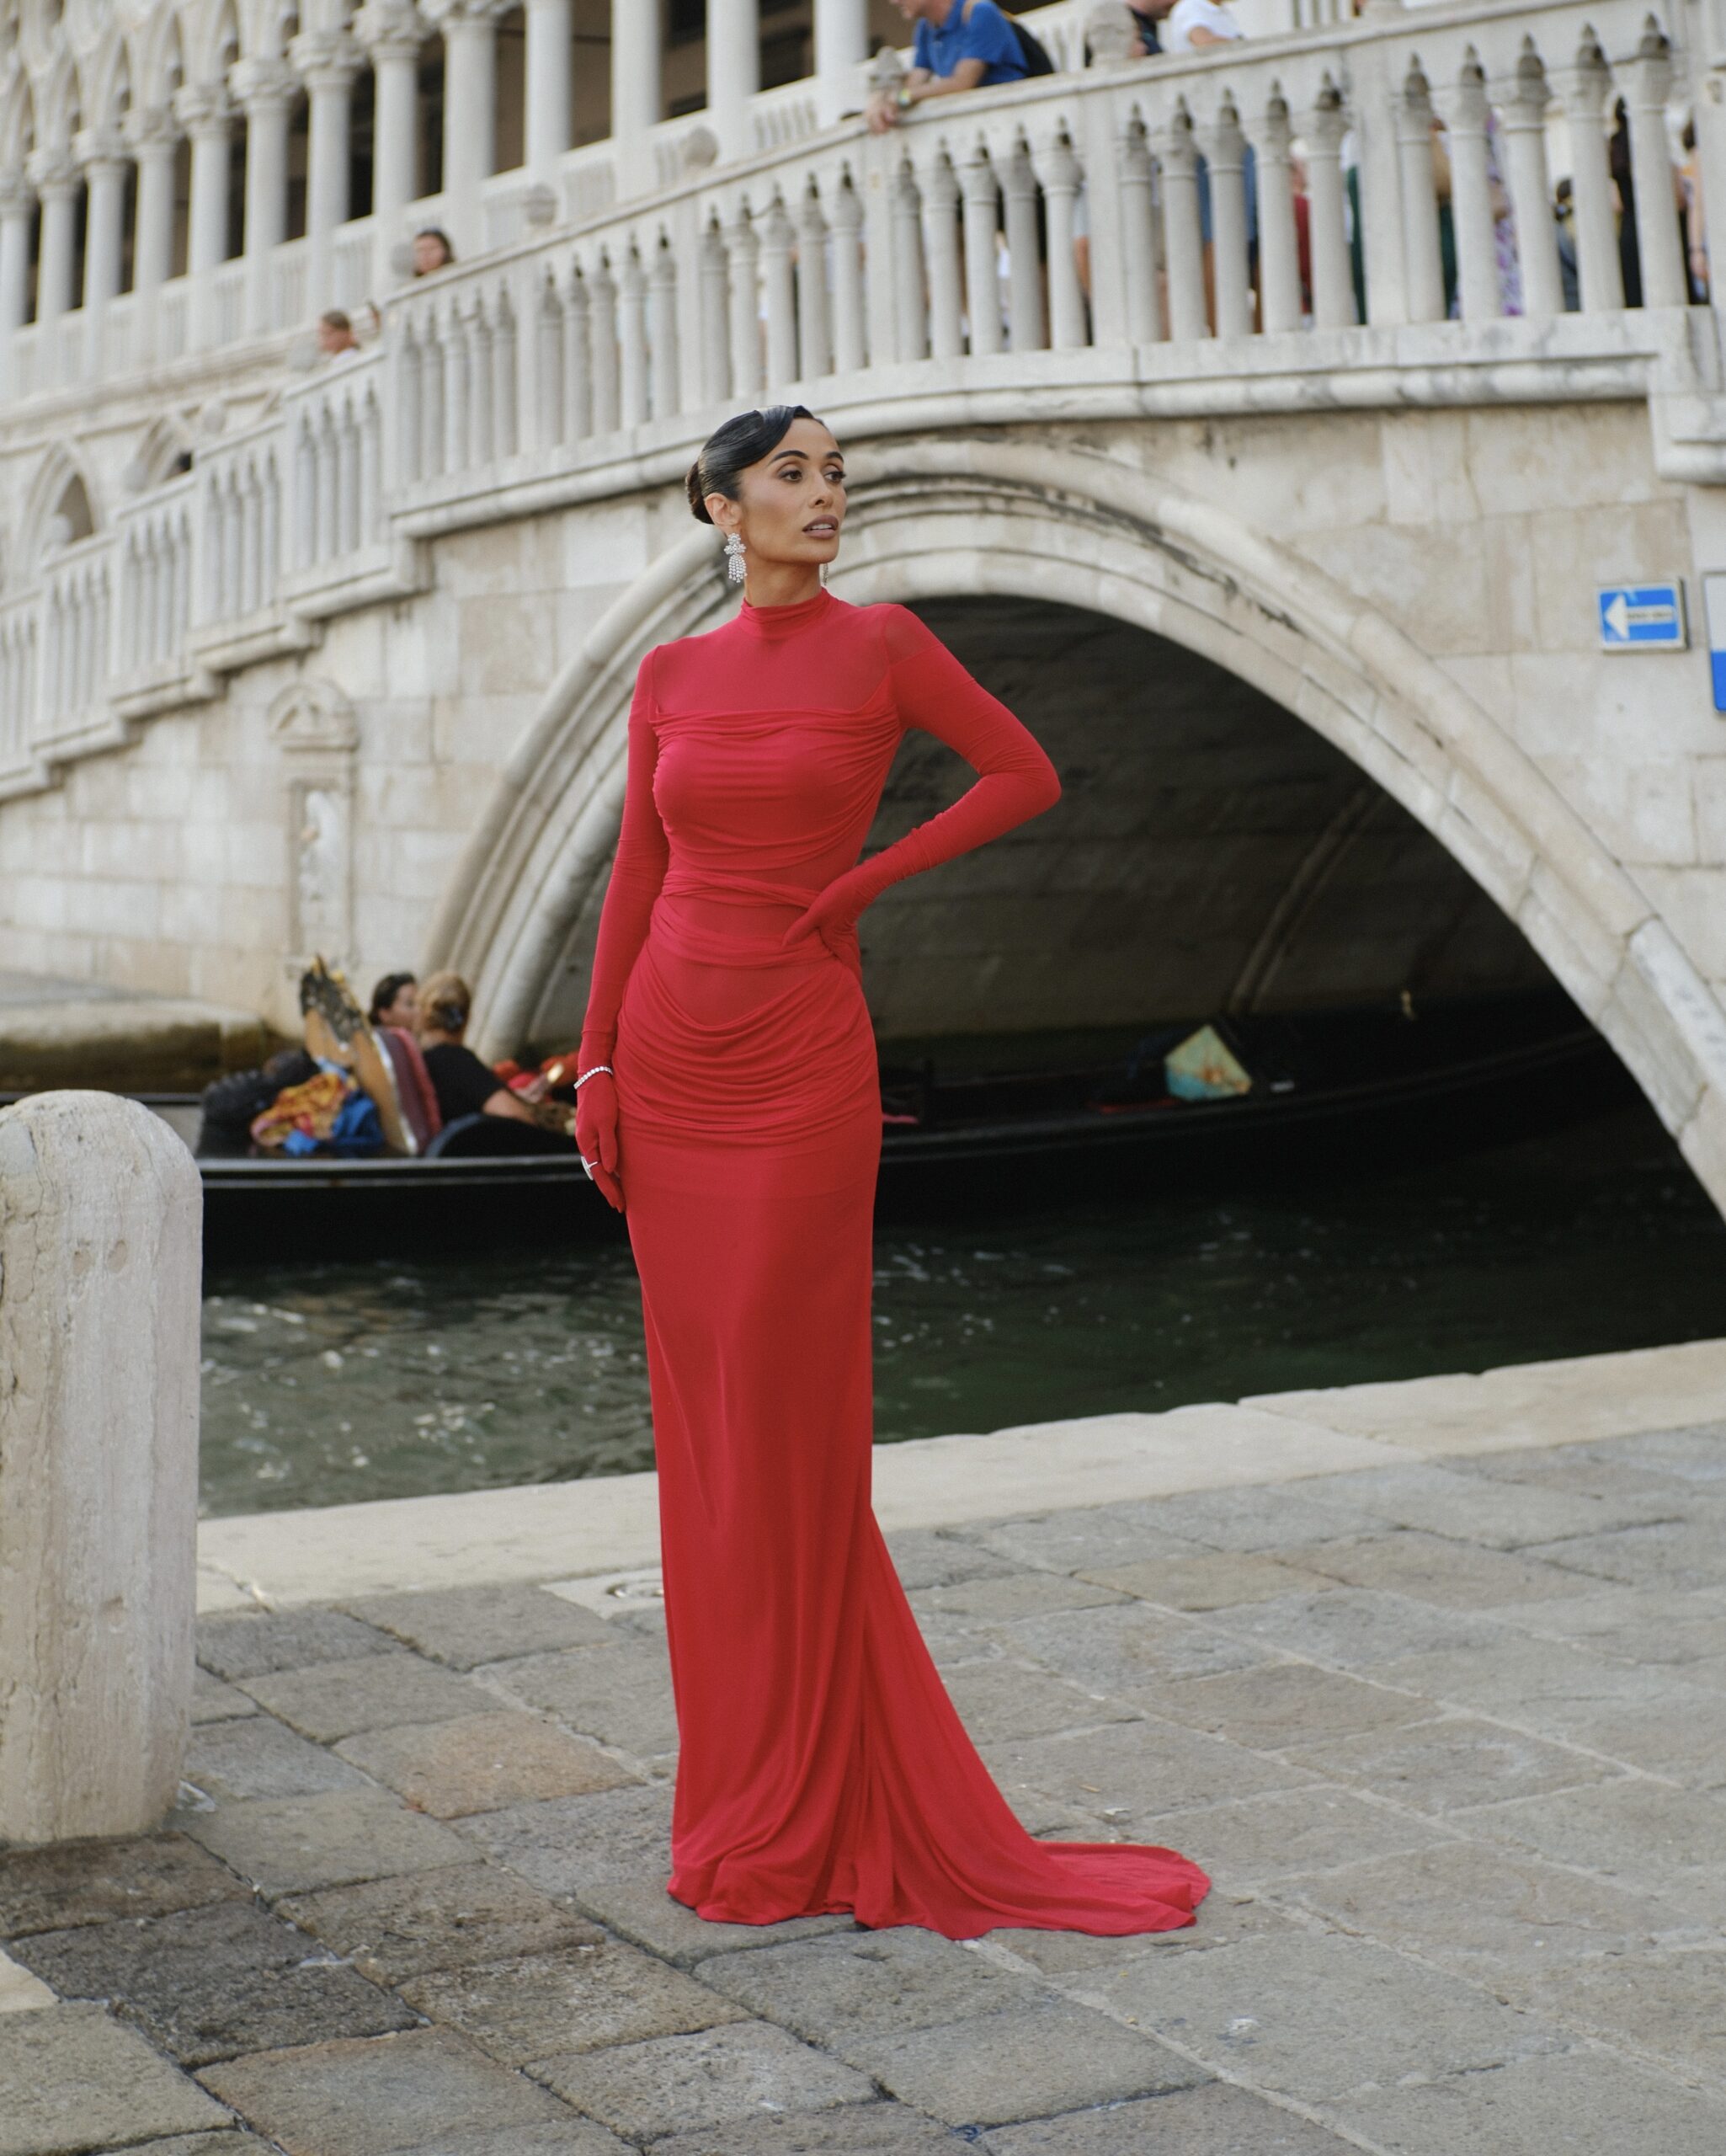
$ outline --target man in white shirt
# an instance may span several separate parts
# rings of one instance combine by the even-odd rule
[[[1241,40],[1244,34],[1219,0],[1176,0],[1160,31],[1162,48],[1165,53],[1196,51]]]

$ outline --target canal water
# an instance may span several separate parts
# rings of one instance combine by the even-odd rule
[[[1726,1334],[1726,1229],[1647,1111],[1638,1108],[1526,1144],[1375,1180],[1285,1184],[1255,1193],[1015,1204],[1009,1193],[980,1193],[938,1219],[883,1225],[876,1245],[875,1322],[878,1436],[887,1441],[1128,1409],[1152,1410],[1279,1389],[1395,1379]],[[224,1268],[205,1281],[202,1504],[214,1515],[618,1473],[653,1465],[638,1294],[624,1244],[469,1254],[451,1249],[374,1262]]]

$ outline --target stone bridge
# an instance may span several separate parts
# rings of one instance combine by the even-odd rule
[[[1726,1204],[1726,744],[1712,694],[1702,579],[1726,565],[1726,419],[1718,318],[1687,266],[1673,159],[1692,119],[1702,196],[1726,206],[1726,13],[1633,0],[1419,7],[1242,8],[1255,37],[1223,54],[1134,58],[1122,10],[1102,2],[1032,12],[1057,72],[925,107],[884,138],[860,125],[869,35],[898,20],[857,0],[719,0],[691,10],[574,0],[248,8],[9,2],[0,20],[0,963],[243,1006],[290,1026],[293,975],[313,949],[373,970],[454,962],[473,977],[487,1043],[562,1040],[573,1029],[620,807],[625,712],[642,652],[726,618],[717,540],[689,521],[680,478],[701,437],[738,406],[784,398],[820,410],[847,446],[855,495],[834,590],[851,601],[908,600],[1042,735],[1067,780],[1060,809],[1003,846],[888,896],[869,921],[870,996],[884,1036],[1022,1030],[1559,982],[1613,1043],[1717,1199]],[[1599,586],[1682,583],[1691,648],[1603,653]],[[948,796],[964,776],[927,743],[896,767],[877,841]],[[359,355],[307,365],[306,316],[375,296],[380,331]],[[455,234],[461,263],[414,282],[401,243],[427,221]],[[1551,210],[1560,176],[1574,201],[1574,288]],[[802,72],[763,88],[763,60],[796,35]],[[586,65],[584,28],[609,32],[609,73]]]

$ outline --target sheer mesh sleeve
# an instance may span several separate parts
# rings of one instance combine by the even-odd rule
[[[972,766],[979,776],[962,798],[852,872],[865,905],[892,883],[980,846],[1054,805],[1062,790],[1054,766],[1029,730],[999,700],[983,689],[918,616],[899,606],[882,606],[883,637],[901,722],[932,734]]]
[[[648,653],[639,669],[629,718],[626,796],[619,841],[601,916],[578,1058],[582,1068],[611,1061],[615,1043],[617,1014],[631,972],[644,942],[669,862],[669,841],[654,800],[653,787],[658,753],[653,687],[653,653]]]

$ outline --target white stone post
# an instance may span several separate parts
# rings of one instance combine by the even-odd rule
[[[1217,338],[1230,339],[1251,334],[1253,311],[1244,179],[1246,145],[1234,108],[1225,99],[1214,122],[1205,132],[1205,151],[1209,173],[1213,225],[1212,278]]]
[[[334,234],[349,216],[350,115],[353,83],[361,64],[360,49],[344,33],[312,33],[295,39],[290,56],[308,90],[309,119],[306,230],[309,255],[307,291],[313,312],[320,311],[338,300],[333,280]]]
[[[754,147],[750,132],[748,102],[759,90],[759,0],[706,0],[706,99],[708,123],[718,140],[722,160],[747,156]]]
[[[28,301],[28,286],[29,220],[35,196],[22,170],[0,171],[0,336],[6,336],[24,326]]]
[[[1345,114],[1337,140],[1351,123],[1356,137],[1360,222],[1365,275],[1366,318],[1373,326],[1401,324],[1409,319],[1404,249],[1404,217],[1400,195],[1400,162],[1395,115],[1399,99],[1391,71],[1398,63],[1391,47],[1368,42],[1350,47],[1346,108],[1334,97],[1338,114]],[[1367,18],[1401,17],[1404,0],[1370,0],[1363,13]],[[1356,318],[1350,270],[1347,320]],[[1334,93],[1320,93],[1319,107],[1331,105]]]
[[[418,56],[426,35],[426,24],[415,8],[400,0],[370,0],[354,19],[353,31],[371,56],[375,77],[375,117],[373,209],[385,249],[397,237],[397,225],[419,193],[416,127]]]
[[[1559,78],[1571,150],[1574,220],[1580,309],[1588,312],[1622,311],[1624,296],[1622,260],[1618,248],[1605,120],[1611,84],[1604,61],[1597,50],[1588,50]]]
[[[188,258],[189,273],[194,278],[208,277],[226,258],[227,214],[232,108],[223,85],[215,84],[184,88],[176,94],[175,112],[192,141],[191,192]]]
[[[999,209],[999,189],[986,142],[977,142],[958,173],[963,200],[964,267],[971,352],[992,355],[1001,350],[1003,339],[1002,308],[996,241]]]
[[[1354,327],[1358,318],[1346,226],[1346,194],[1341,164],[1342,141],[1348,125],[1348,114],[1339,99],[1323,96],[1309,113],[1305,130],[1308,147],[1309,224],[1314,327],[1321,328]],[[1398,276],[1394,290],[1398,306],[1405,300],[1398,260]],[[1367,262],[1369,313],[1371,310],[1371,257]]]
[[[247,324],[252,334],[263,334],[275,326],[271,320],[271,257],[285,236],[287,201],[287,151],[289,117],[299,84],[294,72],[280,60],[263,57],[242,62],[232,71],[233,88],[247,119],[247,149],[243,245],[247,265]]]
[[[662,118],[662,37],[658,0],[612,0],[611,70],[611,131],[619,195],[625,195],[648,191],[654,179],[647,133]]]
[[[1197,147],[1191,125],[1178,115],[1159,136],[1156,150],[1162,176],[1169,340],[1178,344],[1197,340],[1208,334],[1203,277],[1202,243],[1197,195]]]
[[[140,294],[152,292],[172,275],[174,200],[173,170],[178,138],[173,117],[165,108],[135,114],[130,133],[138,173],[134,231],[134,291]]]
[[[1461,318],[1468,323],[1499,318],[1502,310],[1496,248],[1495,225],[1489,174],[1488,108],[1484,86],[1478,67],[1471,61],[1466,67],[1452,96],[1448,120],[1452,209]]]
[[[1443,319],[1446,311],[1433,145],[1433,115],[1429,84],[1417,69],[1411,69],[1395,102],[1395,125],[1402,188],[1404,258],[1409,319],[1416,323]]]
[[[1649,308],[1683,306],[1687,301],[1687,283],[1680,242],[1665,109],[1673,74],[1670,48],[1651,20],[1634,58],[1623,68],[1627,83],[1626,100],[1635,198],[1635,219],[1643,307]]]
[[[125,152],[118,136],[88,131],[79,136],[77,148],[88,189],[83,303],[86,310],[99,310],[119,294],[121,275]]]
[[[496,19],[490,0],[455,0],[439,13],[445,50],[443,189],[459,245],[471,252],[485,241],[478,189],[496,168]]]
[[[35,1096],[0,1113],[0,1839],[24,1844],[147,1832],[174,1803],[187,1741],[193,1669],[199,1390],[200,1189],[197,1168],[181,1142],[145,1108],[113,1095],[64,1091]]]
[[[1259,248],[1263,329],[1267,335],[1297,330],[1302,311],[1291,159],[1292,128],[1287,107],[1279,96],[1271,103],[1259,127],[1255,141]]]
[[[1530,48],[1524,51],[1514,77],[1502,86],[1500,100],[1505,155],[1505,175],[1512,206],[1521,277],[1523,313],[1530,319],[1544,320],[1564,310],[1546,146],[1546,114],[1552,96],[1540,61]]]
[[[549,169],[573,142],[572,76],[573,0],[527,0],[525,61],[527,79],[526,163],[537,177],[546,178]]]
[[[818,120],[823,128],[834,124],[846,110],[860,109],[860,69],[868,55],[868,0],[815,0],[813,34]]]
[[[35,318],[39,324],[52,321],[77,303],[73,286],[76,199],[81,178],[70,157],[61,151],[38,152],[31,160],[31,174],[41,207]]]

